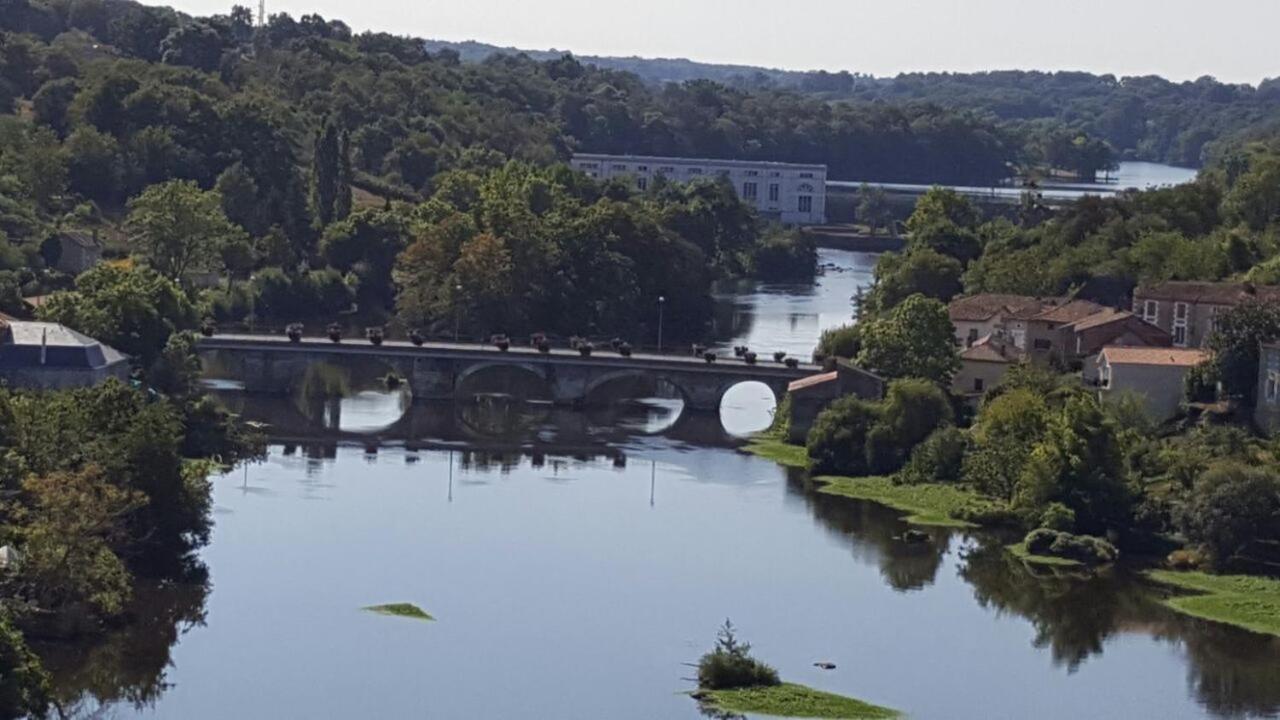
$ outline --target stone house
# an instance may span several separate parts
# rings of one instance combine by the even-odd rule
[[[1273,433],[1280,429],[1280,342],[1263,342],[1260,348],[1259,367],[1255,399],[1254,421],[1259,428],[1268,433]]]
[[[1044,299],[1028,296],[984,293],[955,299],[948,306],[948,313],[954,327],[957,347],[970,347],[981,339],[1006,329],[1008,319],[1017,316],[1032,316],[1060,303],[1059,299]]]
[[[952,380],[952,390],[955,394],[966,398],[971,402],[975,402],[983,396],[988,389],[998,384],[1010,368],[1025,359],[1026,355],[1024,351],[1016,346],[1007,336],[996,334],[986,336],[960,352],[960,368]]]
[[[882,378],[842,360],[837,362],[836,370],[790,382],[788,390],[791,406],[788,441],[794,443],[803,443],[818,414],[834,400],[847,395],[854,395],[869,400],[880,400],[884,397],[886,383]]]
[[[1100,400],[1105,400],[1126,392],[1135,394],[1143,400],[1148,415],[1156,422],[1162,422],[1177,415],[1183,400],[1186,374],[1193,368],[1209,358],[1208,352],[1201,349],[1108,346],[1102,349],[1093,361]]]
[[[0,321],[0,381],[14,388],[53,389],[93,386],[113,377],[125,382],[129,376],[129,365],[127,356],[108,346],[59,324],[46,322]]]
[[[59,271],[73,275],[77,275],[91,268],[101,261],[103,250],[103,246],[95,234],[81,230],[63,230],[56,236],[60,246],[60,252],[55,267]]]
[[[1217,314],[1248,301],[1280,303],[1280,286],[1259,286],[1249,283],[1198,282],[1170,281],[1137,287],[1133,299],[1133,313],[1169,333],[1175,347],[1204,347],[1215,326]]]

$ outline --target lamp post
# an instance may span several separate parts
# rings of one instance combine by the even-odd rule
[[[454,335],[455,343],[459,343],[460,329],[460,298],[463,288],[461,284],[455,286],[455,331]]]
[[[659,307],[658,330],[658,339],[657,337],[658,352],[661,353],[663,349],[663,328],[665,301],[665,296],[659,296],[658,301]]]

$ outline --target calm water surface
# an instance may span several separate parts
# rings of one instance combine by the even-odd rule
[[[909,546],[897,539],[905,527],[890,510],[813,493],[802,475],[737,451],[734,433],[768,415],[769,399],[747,393],[727,398],[721,416],[682,414],[677,402],[645,401],[582,414],[503,401],[418,405],[355,381],[349,398],[330,400],[225,398],[248,415],[271,423],[277,438],[266,461],[213,480],[217,530],[203,557],[210,571],[209,587],[156,590],[140,600],[143,622],[88,652],[50,653],[63,696],[114,717],[209,718],[699,718],[688,677],[725,616],[786,679],[896,707],[916,718],[1192,718],[1275,717],[1280,711],[1280,641],[1167,613],[1148,589],[1120,569],[1096,577],[1031,573],[988,537],[936,530],[930,546]],[[822,259],[850,269],[829,273],[809,292],[767,287],[730,296],[720,325],[727,344],[811,351],[818,330],[849,319],[848,295],[867,278],[873,258],[826,252]],[[373,615],[359,608],[387,602],[414,602],[438,618],[430,623]],[[814,669],[816,660],[837,663],[834,672]]]

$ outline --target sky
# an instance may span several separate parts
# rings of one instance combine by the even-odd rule
[[[581,54],[687,58],[702,61],[797,69],[847,70],[883,76],[916,70],[974,71],[1000,69],[1083,70],[1120,76],[1157,74],[1177,81],[1211,75],[1223,81],[1252,83],[1280,75],[1280,51],[1275,47],[1280,20],[1280,0],[733,0],[359,0],[267,0],[267,12],[312,13],[343,20],[356,31],[373,30],[444,40],[472,40],[527,49],[562,49]],[[170,0],[177,9],[200,15],[227,12],[233,0]],[[237,0],[255,7],[258,0]]]

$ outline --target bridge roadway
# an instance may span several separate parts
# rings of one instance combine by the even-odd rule
[[[307,365],[338,360],[376,359],[406,378],[416,400],[458,399],[468,394],[468,380],[478,373],[498,367],[514,368],[536,376],[544,382],[552,400],[558,405],[579,406],[589,404],[600,387],[622,379],[640,377],[666,381],[682,394],[687,409],[718,411],[725,391],[742,382],[757,381],[769,386],[780,402],[791,381],[821,372],[820,366],[804,362],[794,369],[762,357],[754,366],[737,357],[720,357],[714,364],[693,356],[640,353],[625,357],[610,349],[597,349],[589,357],[568,349],[553,349],[545,354],[531,347],[512,346],[507,352],[489,345],[430,342],[418,347],[407,341],[387,340],[377,346],[361,338],[334,343],[326,337],[310,337],[294,343],[282,335],[220,334],[199,339],[200,354],[213,353],[229,364],[249,392],[286,393],[304,376]]]

